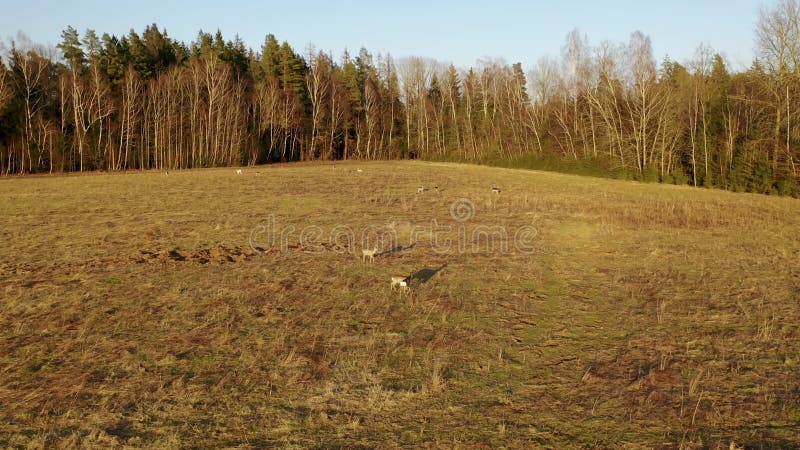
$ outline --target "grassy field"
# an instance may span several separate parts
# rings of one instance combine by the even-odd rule
[[[231,169],[0,179],[0,447],[309,448],[499,448],[797,448],[800,430],[800,200],[477,166],[412,162],[353,163],[293,164],[244,169],[243,176]],[[362,235],[378,241],[381,253],[372,264],[361,261]],[[389,289],[390,276],[413,275],[408,295]],[[440,188],[417,192],[419,185]]]

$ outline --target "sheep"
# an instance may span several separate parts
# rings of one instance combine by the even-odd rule
[[[424,186],[420,186],[419,188],[418,186],[417,193],[423,193],[425,190]]]
[[[378,251],[377,247],[372,248],[374,249],[362,249],[362,262],[364,262],[368,257],[370,262],[374,262],[374,258]]]
[[[237,169],[235,173],[238,175],[242,175],[243,173],[242,169]]]

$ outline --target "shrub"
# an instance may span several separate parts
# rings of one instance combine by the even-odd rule
[[[774,192],[774,183],[772,174],[772,170],[769,163],[761,161],[755,164],[751,175],[749,179],[748,190],[752,192],[768,194]]]
[[[800,190],[795,180],[779,180],[774,183],[773,187],[776,193],[780,195],[797,196]]]
[[[641,175],[641,181],[648,182],[659,182],[659,172],[657,167],[653,167],[651,166],[644,170]]]
[[[690,179],[688,175],[681,169],[675,169],[672,174],[673,181],[675,185],[685,185],[689,184]]]

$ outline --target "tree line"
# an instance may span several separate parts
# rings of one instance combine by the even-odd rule
[[[649,37],[635,31],[628,42],[591,44],[576,30],[568,34],[559,58],[543,58],[525,73],[521,64],[489,59],[463,69],[428,58],[373,55],[363,47],[355,56],[346,51],[338,57],[310,46],[301,53],[269,34],[258,52],[248,49],[240,39],[202,32],[189,44],[176,41],[155,24],[120,37],[67,27],[56,50],[38,46],[19,36],[0,59],[0,172],[5,174],[99,170],[176,169],[303,160],[418,158],[569,168],[581,167],[612,176],[767,193],[800,194],[798,171],[800,156],[800,103],[794,99],[800,88],[800,3],[796,0],[783,0],[761,11],[756,26],[757,57],[745,71],[732,72],[722,56],[701,45],[690,62],[655,61]]]

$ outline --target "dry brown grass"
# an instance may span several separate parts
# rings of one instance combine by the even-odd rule
[[[358,447],[582,447],[785,448],[800,442],[800,202],[792,199],[585,178],[548,173],[420,162],[297,164],[246,169],[241,177],[228,169],[192,171],[1,179],[0,189],[0,446],[9,447]],[[536,227],[535,253],[435,252],[427,235],[414,235],[415,226],[455,225],[448,208],[457,198],[469,198],[478,210],[466,226]],[[395,232],[401,247],[362,265],[359,246],[344,254],[342,243],[300,242],[296,232],[285,249],[263,253],[250,248],[248,237],[272,213],[279,228],[317,226],[328,232],[337,224]],[[411,296],[401,296],[389,290],[389,276],[416,273]],[[440,186],[441,192],[416,193],[419,185]]]

